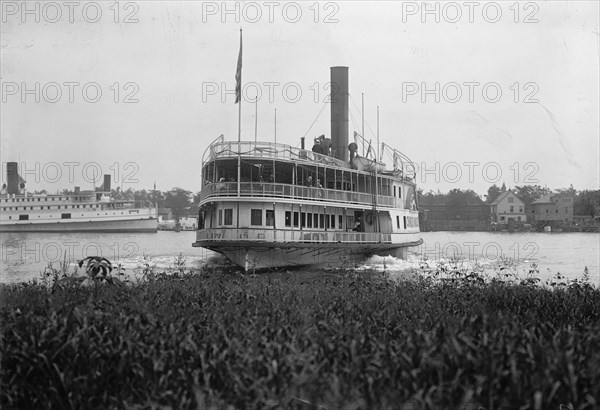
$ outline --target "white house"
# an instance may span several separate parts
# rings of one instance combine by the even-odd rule
[[[505,224],[517,222],[526,222],[525,206],[522,200],[511,191],[507,190],[499,195],[499,196],[491,205],[492,221],[501,224]]]

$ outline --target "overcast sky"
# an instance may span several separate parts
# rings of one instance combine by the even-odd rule
[[[599,189],[599,6],[597,1],[483,2],[429,3],[425,11],[421,2],[249,2],[227,3],[227,14],[222,2],[138,2],[76,2],[72,9],[62,3],[3,2],[1,40],[1,160],[26,163],[28,188],[55,190],[76,185],[91,189],[81,174],[93,175],[96,162],[103,173],[111,173],[124,188],[151,188],[154,182],[161,191],[176,186],[198,192],[202,154],[210,142],[221,134],[237,142],[238,113],[232,93],[239,47],[239,28],[243,28],[243,69],[242,140],[254,140],[254,97],[259,84],[262,95],[258,103],[258,140],[274,141],[274,112],[277,108],[277,141],[297,146],[305,134],[309,145],[320,133],[329,136],[329,107],[326,103],[330,66],[349,66],[351,109],[350,133],[360,130],[361,93],[365,94],[366,137],[375,140],[376,106],[380,106],[380,139],[407,154],[418,166],[429,170],[418,177],[418,186],[426,190],[472,189],[483,195],[492,182],[514,186],[534,183],[554,188]]]

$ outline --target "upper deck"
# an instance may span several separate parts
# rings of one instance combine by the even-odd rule
[[[222,135],[211,143],[204,153],[202,160],[203,166],[215,160],[240,157],[267,160],[280,160],[345,170],[372,175],[373,172],[353,170],[350,164],[332,156],[321,154],[313,151],[275,142],[226,141]],[[386,169],[382,174],[393,175],[407,181],[414,181],[415,175],[415,168],[411,160],[403,154],[383,143],[380,160],[387,156],[392,165],[392,169]]]

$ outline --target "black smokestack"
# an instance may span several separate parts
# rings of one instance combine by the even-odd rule
[[[14,162],[7,162],[7,194],[19,194],[19,180],[18,167],[18,163]]]
[[[348,67],[343,67],[339,66],[330,68],[331,88],[331,136],[333,152],[333,156],[345,162],[348,162],[348,153],[347,149],[348,145]]]
[[[111,178],[110,174],[105,174],[104,177],[103,190],[106,192],[110,192],[111,190]]]

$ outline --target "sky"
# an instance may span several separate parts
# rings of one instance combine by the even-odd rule
[[[210,143],[222,133],[227,140],[238,141],[238,105],[234,104],[235,73],[240,45],[240,27],[243,31],[243,63],[242,140],[255,140],[255,119],[258,139],[298,146],[303,135],[311,147],[313,138],[330,132],[327,98],[330,66],[348,66],[350,83],[350,135],[361,128],[361,93],[365,102],[366,139],[376,140],[378,106],[380,140],[405,153],[418,166],[417,187],[428,190],[472,189],[483,196],[492,183],[509,187],[536,184],[553,188],[599,189],[600,126],[599,121],[599,3],[595,1],[479,2],[210,2],[168,1],[50,3],[3,1],[1,7],[0,69],[2,98],[0,109],[0,158],[5,182],[5,162],[18,161],[29,190],[40,189],[54,190],[79,186],[85,190],[100,185],[99,174],[112,174],[114,187],[167,190],[176,186],[195,192],[200,189],[202,155]]]

